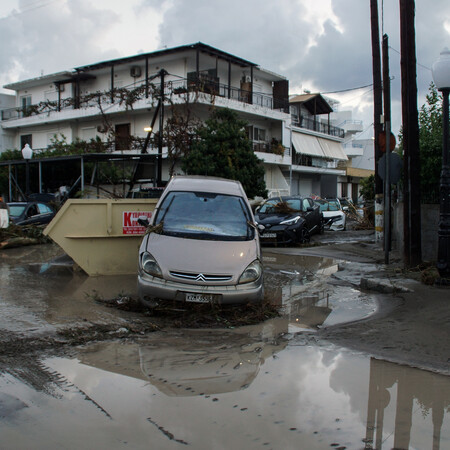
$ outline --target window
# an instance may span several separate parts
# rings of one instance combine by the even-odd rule
[[[229,240],[233,241],[253,239],[254,231],[248,224],[250,214],[243,200],[239,197],[214,193],[180,192],[174,192],[168,194],[159,208],[155,223],[163,223],[163,233],[167,235],[195,239],[200,239],[224,241]]]
[[[21,135],[20,138],[20,149],[24,149],[23,148],[27,143],[32,149],[32,134],[28,134],[26,135]]]
[[[115,150],[128,150],[131,148],[131,144],[130,123],[124,124],[119,124],[115,126]]]
[[[311,205],[309,199],[303,199],[303,211],[307,211],[308,209],[308,208],[312,207],[312,203]]]
[[[266,141],[266,130],[261,128],[253,127],[253,139],[256,141]]]
[[[21,107],[22,111],[22,117],[26,117],[30,115],[31,113],[30,106],[31,108],[31,96],[29,95],[25,96],[20,97]]]

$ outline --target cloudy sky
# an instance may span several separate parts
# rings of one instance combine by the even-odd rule
[[[372,84],[370,0],[226,0],[9,0],[1,0],[0,8],[0,86],[9,83],[105,60],[198,42],[202,42],[251,61],[267,69],[285,76],[290,80],[290,94],[298,94],[306,90],[325,93],[341,102],[340,110],[353,110],[353,118],[363,120],[366,131],[362,137],[371,137],[373,116],[371,87],[356,88]],[[419,106],[423,104],[431,80],[431,67],[444,47],[450,47],[450,0],[416,0],[416,39],[418,99]],[[401,94],[399,0],[378,0],[380,12],[380,32],[389,35],[393,132],[398,130],[401,123],[400,94]],[[0,92],[13,93],[1,87]]]

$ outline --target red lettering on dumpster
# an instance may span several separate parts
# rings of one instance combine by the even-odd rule
[[[152,215],[152,212],[146,211],[123,211],[123,235],[141,235],[145,234],[146,227],[139,224],[138,221],[139,218],[147,218],[149,221]]]

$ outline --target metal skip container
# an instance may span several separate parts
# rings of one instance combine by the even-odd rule
[[[138,223],[138,218],[144,216],[150,218],[158,199],[69,199],[58,212],[50,224],[44,229],[44,234],[48,236],[56,243],[90,276],[111,275],[137,274],[139,246],[146,229]]]

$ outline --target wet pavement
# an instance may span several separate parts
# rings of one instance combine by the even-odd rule
[[[380,306],[387,302],[392,310],[402,302],[391,295],[361,291],[351,279],[376,268],[367,248],[344,264],[340,258],[346,250],[331,252],[325,247],[302,249],[265,249],[263,254],[266,298],[279,307],[282,315],[258,324],[226,329],[174,329],[169,327],[150,333],[142,331],[153,318],[142,313],[108,308],[96,299],[136,295],[135,276],[93,278],[72,270],[65,263],[48,265],[48,261],[61,253],[53,246],[36,246],[0,252],[0,337],[4,351],[0,364],[0,448],[165,448],[187,446],[198,449],[224,448],[323,449],[399,448],[450,449],[450,377],[377,359],[368,352],[353,350],[320,337],[321,331],[356,323],[371,323],[366,319],[380,315]],[[59,331],[107,326],[107,336],[96,342],[95,334],[83,345],[64,345],[52,351]],[[26,344],[52,335],[51,345],[31,352]],[[7,353],[8,342],[24,341],[21,351]],[[335,234],[326,235],[332,244]],[[390,311],[383,307],[383,315]]]

